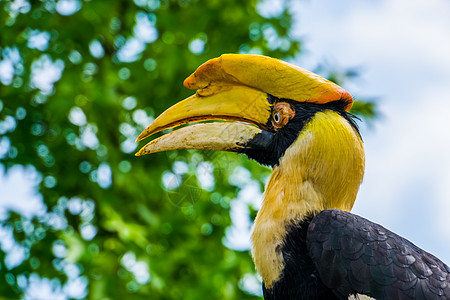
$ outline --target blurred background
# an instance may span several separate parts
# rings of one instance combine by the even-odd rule
[[[366,175],[353,211],[408,238],[445,261],[450,263],[450,154],[450,83],[450,2],[443,0],[415,1],[397,0],[323,1],[115,0],[49,0],[37,1],[15,0],[0,3],[0,299],[258,299],[261,295],[260,281],[250,256],[250,231],[270,169],[262,167],[240,155],[205,151],[173,151],[136,158],[136,136],[164,109],[194,92],[182,87],[182,81],[202,63],[223,53],[250,53],[267,55],[289,61],[314,71],[344,86],[357,101],[351,111],[361,118],[360,125],[366,148]]]

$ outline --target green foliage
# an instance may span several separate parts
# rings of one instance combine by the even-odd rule
[[[180,0],[48,1],[0,1],[0,61],[10,61],[15,74],[10,78],[3,78],[0,84],[0,143],[5,153],[0,152],[0,164],[7,170],[16,165],[27,166],[29,172],[37,171],[40,191],[46,206],[46,212],[29,218],[11,211],[1,221],[1,228],[11,231],[25,254],[23,261],[16,266],[5,265],[5,253],[0,250],[0,296],[14,299],[28,293],[35,278],[50,278],[55,293],[77,280],[80,291],[76,293],[65,292],[66,298],[109,299],[256,299],[246,286],[244,276],[256,273],[248,251],[237,251],[224,246],[226,231],[230,224],[230,204],[243,187],[228,180],[238,166],[243,166],[253,174],[249,181],[258,183],[262,192],[264,181],[270,171],[235,154],[191,151],[173,151],[136,159],[134,139],[155,116],[174,103],[193,93],[182,87],[182,81],[202,63],[223,53],[259,53],[280,58],[294,57],[299,51],[299,42],[290,39],[291,16],[286,7],[278,16],[266,18],[257,12],[257,1]],[[212,173],[213,182],[207,186],[199,185],[197,178],[201,172]],[[76,5],[72,11],[64,9],[63,3]],[[248,205],[253,218],[255,208]]]

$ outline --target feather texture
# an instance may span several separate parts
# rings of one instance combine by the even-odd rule
[[[324,284],[335,292],[342,299],[346,299],[349,294],[358,293],[365,294],[380,300],[385,299],[450,299],[450,268],[433,255],[421,249],[409,241],[377,224],[356,215],[343,211],[334,209],[322,211],[314,217],[309,226],[307,236],[307,245],[309,254]]]

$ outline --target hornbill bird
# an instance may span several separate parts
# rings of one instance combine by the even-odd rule
[[[339,86],[309,71],[277,59],[257,55],[225,54],[203,64],[184,81],[184,87],[197,90],[194,95],[172,106],[164,112],[139,135],[137,142],[160,131],[184,124],[197,123],[179,128],[149,142],[135,155],[141,155],[176,149],[205,149],[243,153],[261,164],[271,166],[273,170],[264,192],[262,205],[255,220],[252,236],[252,256],[263,281],[264,299],[346,299],[363,295],[377,299],[450,299],[450,268],[433,255],[419,248],[409,241],[379,225],[349,212],[353,205],[364,174],[365,157],[362,140],[353,115],[348,112],[353,102],[351,95]]]

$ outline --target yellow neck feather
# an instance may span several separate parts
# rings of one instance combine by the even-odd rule
[[[278,280],[284,266],[281,250],[287,226],[291,223],[303,219],[306,215],[333,208],[350,211],[353,205],[364,174],[364,151],[361,139],[358,134],[346,120],[333,111],[318,112],[313,119],[304,128],[295,142],[287,149],[278,166],[274,168],[265,190],[262,207],[257,216],[252,237],[254,262],[268,288]]]

